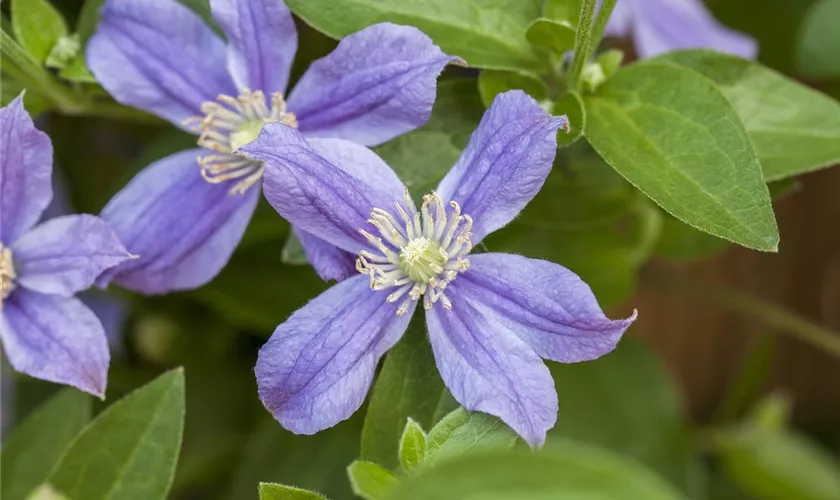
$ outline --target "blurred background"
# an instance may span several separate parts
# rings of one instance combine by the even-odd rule
[[[740,248],[694,230],[664,215],[655,231],[646,226],[645,212],[658,209],[639,202],[637,194],[581,141],[560,156],[547,188],[515,223],[486,242],[490,249],[552,259],[582,275],[614,317],[638,308],[640,317],[617,352],[595,362],[571,366],[551,365],[560,398],[560,418],[552,434],[592,442],[642,461],[695,499],[809,498],[806,484],[816,480],[799,459],[800,443],[836,465],[840,450],[840,301],[840,170],[828,168],[773,187],[775,206],[782,239],[779,254],[764,254]],[[185,365],[187,385],[186,433],[172,498],[201,500],[254,498],[258,481],[277,481],[317,490],[334,499],[352,498],[344,469],[358,455],[363,412],[334,428],[308,438],[285,433],[260,405],[252,372],[258,348],[290,313],[326,287],[308,266],[296,264],[300,252],[286,244],[288,225],[263,202],[232,262],[210,285],[192,292],[148,298],[113,289],[88,296],[109,328],[113,347],[108,394],[109,403],[172,366]],[[67,116],[46,110],[36,97],[27,96],[27,109],[40,112],[36,123],[54,140],[60,199],[54,210],[96,213],[136,172],[154,160],[194,144],[195,139],[154,118],[133,112],[110,118]],[[814,0],[710,0],[708,4],[720,21],[759,40],[761,62],[840,100],[840,38],[821,41],[820,20],[808,14]],[[52,385],[17,376],[4,366],[2,410],[4,431],[57,388]],[[462,110],[464,143],[483,109],[471,71],[446,70],[438,106],[457,106]],[[716,445],[721,433],[747,425],[769,425],[789,437],[756,448]],[[329,52],[336,43],[298,22],[301,39],[293,81],[311,61]],[[72,26],[81,14],[82,0],[54,1]],[[804,486],[777,489],[782,496],[768,496],[754,485],[777,479]],[[419,168],[430,162],[452,163],[452,152],[439,151],[414,160]],[[399,142],[379,148],[381,156],[402,162]],[[4,74],[2,96],[4,104],[21,90]],[[633,52],[630,40],[611,40],[612,45]],[[819,347],[823,337],[834,337],[834,344]],[[840,26],[840,8],[835,8],[834,26]],[[200,9],[200,0],[182,0]],[[540,218],[551,218],[549,229]]]

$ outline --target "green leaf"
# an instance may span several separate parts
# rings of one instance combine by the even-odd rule
[[[624,58],[624,53],[619,50],[607,50],[598,57],[596,61],[601,67],[606,78],[608,79],[612,77],[620,68]]]
[[[560,22],[566,22],[575,29],[577,25],[582,4],[582,0],[546,0],[544,3],[544,17]]]
[[[840,46],[840,33],[837,29],[837,21],[840,17],[840,0],[822,0],[816,2],[810,7],[802,24],[796,46],[796,61],[798,69],[808,76],[819,77],[840,77],[840,58],[837,51]]]
[[[745,491],[762,500],[835,500],[840,490],[840,467],[834,457],[804,436],[791,431],[749,428],[722,434],[716,440],[717,454],[730,478]]]
[[[51,51],[61,38],[68,34],[68,27],[61,14],[46,0],[12,0],[11,4],[12,14],[12,28],[17,40],[38,63],[43,64],[47,59]]]
[[[526,38],[532,45],[550,50],[558,55],[562,55],[573,48],[575,40],[575,27],[568,21],[557,21],[545,18],[541,18],[532,22],[528,27],[526,34]]]
[[[453,143],[460,149],[464,149],[483,116],[485,109],[478,91],[475,79],[468,78],[439,81],[437,96],[431,117],[428,122],[421,130],[426,130],[446,133],[452,136]]]
[[[384,498],[386,494],[399,481],[390,471],[375,463],[357,460],[350,464],[347,471],[353,491],[358,496],[366,500],[379,500]]]
[[[14,431],[4,442],[0,459],[0,496],[5,500],[23,500],[39,485],[47,480],[53,468],[72,439],[90,419],[91,415],[90,397],[74,389],[63,389],[33,411]]]
[[[415,26],[431,37],[447,54],[462,57],[471,67],[513,70],[519,69],[539,71],[545,68],[546,62],[539,52],[526,41],[525,34],[528,24],[540,15],[541,0],[472,0],[468,1],[428,0],[421,2],[407,2],[403,0],[287,0],[287,4],[294,13],[319,30],[335,38],[340,38],[376,23],[389,21],[394,23]]]
[[[386,500],[461,500],[465,499],[498,500],[508,499],[527,500],[676,500],[685,498],[654,474],[635,462],[596,448],[570,442],[542,452],[510,451],[466,456],[444,462],[401,481],[385,496]]]
[[[259,490],[260,500],[327,500],[326,497],[314,492],[286,485],[270,483],[260,483]]]
[[[422,129],[398,137],[376,148],[376,152],[396,173],[413,195],[419,197],[434,189],[459,158],[462,150],[454,145],[452,135],[446,133]]]
[[[406,472],[410,472],[419,466],[423,461],[425,457],[426,447],[426,435],[419,424],[409,417],[400,440],[399,453],[400,462]]]
[[[377,463],[394,470],[399,464],[399,444],[405,423],[409,417],[422,427],[430,428],[457,405],[440,378],[426,333],[425,323],[422,314],[417,314],[412,320],[407,332],[396,346],[389,351],[375,384],[365,419],[361,447],[361,458]]]
[[[840,161],[840,103],[761,65],[732,56],[705,50],[692,50],[668,54],[658,59],[690,68],[703,74],[714,81],[737,111],[755,147],[767,181],[777,180],[832,165]]]
[[[304,249],[300,241],[294,233],[290,232],[283,246],[281,253],[282,261],[287,264],[296,265],[304,265],[308,264]]]
[[[583,101],[579,94],[573,91],[568,91],[555,102],[551,113],[557,116],[562,115],[567,115],[569,122],[569,131],[558,130],[557,139],[558,146],[567,146],[572,144],[578,140],[582,135],[586,125],[586,113]]]
[[[518,437],[515,432],[506,425],[497,417],[479,412],[470,412],[462,408],[458,408],[441,420],[429,433],[427,437],[427,449],[426,458],[429,463],[469,453],[510,449],[516,444]]]
[[[769,195],[754,148],[735,110],[711,80],[692,70],[673,65],[657,63],[644,63],[630,66],[621,70],[594,94],[586,97],[587,123],[585,134],[598,153],[623,176],[672,215],[694,227],[750,248],[766,251],[777,251],[779,238]]]
[[[515,89],[521,89],[538,101],[546,99],[547,89],[544,83],[537,77],[523,73],[509,71],[485,70],[480,73],[478,80],[478,86],[482,101],[485,106],[489,108],[491,104],[497,95]]]
[[[561,403],[557,424],[549,431],[546,449],[551,450],[558,439],[562,447],[569,438],[600,446],[615,452],[632,457],[658,473],[672,484],[693,498],[703,498],[704,477],[701,459],[694,451],[690,436],[691,429],[680,394],[662,363],[638,342],[625,337],[614,352],[594,361],[575,364],[548,363]]]
[[[53,489],[51,485],[47,484],[44,484],[34,491],[28,496],[26,500],[72,500],[58,492]]]
[[[75,439],[52,474],[50,482],[55,489],[73,499],[98,500],[157,500],[165,498],[173,479],[182,439],[184,415],[184,370],[179,368],[163,375],[113,404],[95,418]]]

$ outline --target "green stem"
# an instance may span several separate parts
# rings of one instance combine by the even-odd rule
[[[592,24],[596,6],[598,0],[583,0],[578,20],[574,50],[574,56],[572,66],[569,75],[569,86],[574,90],[579,90],[582,71],[589,56],[591,48],[592,30]]]
[[[592,32],[591,40],[593,40],[591,52],[594,52],[603,36],[606,26],[616,4],[617,0],[603,0],[603,1],[597,15]],[[588,53],[587,58],[591,57],[592,53]]]
[[[777,305],[737,291],[682,277],[675,273],[652,267],[647,269],[643,275],[644,282],[654,288],[668,293],[677,292],[696,298],[715,303],[726,309],[753,317],[781,333],[796,338],[840,359],[840,332],[826,328]]]
[[[777,342],[777,337],[761,334],[744,361],[736,378],[727,391],[712,417],[712,421],[719,424],[723,424],[734,420],[742,414],[759,394],[767,379],[775,357]]]

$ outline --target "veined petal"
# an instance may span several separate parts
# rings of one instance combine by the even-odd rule
[[[34,123],[24,108],[21,95],[0,110],[0,242],[9,246],[36,223],[52,198],[51,173],[52,175],[53,149],[50,139],[46,134],[35,128]]]
[[[448,310],[438,305],[426,312],[428,332],[438,368],[445,383],[457,401],[468,410],[485,412],[499,417],[534,448],[544,444],[546,433],[556,422],[558,406],[557,396],[550,372],[538,355],[519,337],[505,325],[487,317],[471,303],[455,293],[449,293],[453,308]]]
[[[76,298],[40,293],[18,287],[4,302],[0,318],[2,325],[0,332],[6,354],[11,364],[17,371],[43,380],[70,385],[104,399],[110,357],[106,337],[102,326],[96,316]]]
[[[403,191],[395,198],[396,184],[383,173],[387,166],[375,165],[382,162],[374,153],[346,141],[328,143],[316,141],[318,148],[306,141],[295,128],[280,124],[267,124],[257,139],[239,150],[244,155],[265,162],[263,187],[266,198],[278,213],[298,228],[353,254],[371,247],[359,230],[364,229],[372,234],[377,230],[367,221],[373,208],[393,209],[395,201],[402,200]],[[341,161],[337,164],[324,157],[320,152]],[[355,176],[369,168],[371,173],[361,178]],[[384,175],[377,178],[376,172]]]
[[[33,230],[23,235],[12,247],[17,275],[17,283],[31,290],[46,293],[70,296],[89,287],[102,272],[132,258],[110,227],[100,218],[90,215],[70,215],[52,219],[38,226]]]
[[[244,194],[230,194],[231,183],[211,184],[202,178],[195,158],[204,152],[200,150],[187,150],[162,159],[143,170],[121,191],[117,193],[103,210],[101,217],[111,226],[128,250],[139,258],[127,261],[105,273],[99,283],[102,287],[112,280],[129,289],[148,294],[154,294],[198,288],[213,279],[226,264],[242,237],[258,201],[259,190],[253,187]]]
[[[304,250],[307,259],[319,276],[325,281],[333,280],[342,281],[359,273],[355,268],[356,255],[351,254],[311,234],[297,228],[293,227],[294,232]]]
[[[308,136],[341,138],[369,146],[377,145],[423,125],[429,118],[435,98],[437,77],[447,64],[458,59],[443,53],[424,33],[413,27],[382,23],[368,27],[343,39],[332,53],[312,64],[292,91],[288,100],[290,110],[296,114],[302,134]]]
[[[266,407],[286,429],[299,434],[311,434],[332,426],[352,415],[363,404],[380,357],[398,341],[408,326],[414,307],[406,314],[397,317],[396,312],[399,303],[386,302],[387,292],[370,290],[368,277],[360,275],[335,285],[295,313],[276,329],[269,341],[261,348],[255,370],[261,399]]]
[[[228,40],[227,55],[228,67],[237,87],[264,91],[266,95],[276,92],[284,92],[288,83],[289,75],[298,44],[296,28],[291,13],[282,0],[211,0],[212,14],[223,30]]]
[[[640,56],[644,58],[652,57],[661,53],[682,49],[697,48],[707,48],[730,53],[746,58],[755,58],[758,51],[757,42],[752,38],[723,26],[712,15],[701,0],[643,0],[635,16],[634,29],[635,43]]]
[[[543,111],[535,100],[518,89],[498,95],[484,115],[462,156],[441,182],[438,191],[440,198],[459,202],[463,213],[470,215],[475,222],[472,232],[472,243],[476,244],[489,234],[511,222],[539,191],[552,167],[556,152],[556,130],[569,126],[566,117],[554,117]]]
[[[452,286],[453,290],[478,305],[485,314],[504,324],[530,346],[539,356],[556,361],[570,363],[595,359],[613,350],[624,332],[636,318],[635,312],[629,319],[611,320],[605,316],[589,286],[569,270],[555,263],[510,254],[487,253],[470,255],[470,269],[462,274]]]
[[[119,102],[151,112],[185,129],[184,120],[192,116],[201,115],[201,102],[215,100],[218,94],[238,95],[238,90],[228,74],[225,62],[225,48],[222,40],[211,31],[198,16],[176,0],[107,0],[101,12],[101,20],[87,47],[87,63],[99,83]]]

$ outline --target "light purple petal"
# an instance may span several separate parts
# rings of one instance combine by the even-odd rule
[[[211,0],[212,14],[226,35],[228,43],[227,52],[228,67],[237,87],[264,91],[266,95],[276,92],[284,92],[287,86],[290,72],[298,44],[296,28],[291,13],[282,0]]]
[[[303,248],[307,259],[319,276],[326,281],[332,280],[341,281],[358,274],[355,265],[356,256],[345,251],[317,237],[297,228],[293,227],[294,232]]]
[[[210,184],[202,178],[195,158],[204,152],[200,150],[189,150],[172,155],[152,164],[140,173],[108,203],[100,215],[114,230],[127,249],[138,257],[122,264],[107,272],[99,284],[103,286],[112,280],[129,289],[148,294],[154,294],[198,288],[213,279],[226,264],[242,237],[258,201],[259,190],[255,185],[243,195],[229,193],[233,183]]]
[[[23,107],[21,95],[0,110],[0,241],[5,245],[10,245],[37,222],[42,213],[49,204],[52,197],[51,174],[52,174],[53,150],[49,137],[34,127],[32,120]]]
[[[335,165],[325,158],[293,128],[282,124],[267,124],[256,140],[241,148],[240,153],[264,162],[265,168],[263,187],[266,198],[279,214],[299,229],[307,232],[355,255],[370,246],[358,230],[377,231],[367,220],[374,207],[392,211],[395,201],[402,200],[402,194],[395,200],[395,187],[386,177],[361,179],[354,176],[359,168],[349,164]],[[343,141],[330,144],[331,149],[346,145],[345,157],[371,160],[376,156],[372,153],[360,153],[359,146]],[[316,141],[320,150],[326,152],[326,143]],[[330,153],[333,158],[342,157],[335,150]]]
[[[632,28],[632,23],[635,16],[632,8],[633,0],[619,0],[615,5],[605,30],[605,34],[609,36],[624,37],[630,35]]]
[[[445,383],[457,401],[468,410],[485,412],[499,417],[534,448],[544,444],[546,433],[556,422],[558,406],[557,396],[549,370],[532,348],[506,326],[487,317],[471,303],[453,291],[448,294],[452,303],[451,311],[437,305],[426,313],[428,332],[438,368]]]
[[[107,373],[110,359],[107,342],[103,328],[96,316],[76,298],[38,293],[18,287],[3,304],[2,323],[0,331],[5,351],[12,366],[18,371],[43,380],[70,385],[99,397],[104,397],[107,380]]]
[[[474,221],[472,242],[476,244],[489,234],[511,222],[539,191],[552,167],[556,151],[556,130],[569,126],[566,117],[553,117],[541,109],[537,102],[522,91],[515,90],[498,95],[484,115],[462,156],[441,182],[438,192],[442,199],[459,202],[463,213],[470,215]]]
[[[378,361],[384,353],[396,343],[405,331],[412,315],[413,309],[401,317],[395,314],[400,303],[387,303],[387,291],[372,292],[369,287],[369,277],[360,275],[335,285],[295,313],[276,329],[269,341],[261,348],[255,370],[261,399],[266,407],[286,429],[299,434],[311,434],[332,426],[352,415],[362,404],[370,386]]]
[[[707,48],[734,54],[746,58],[755,58],[758,48],[756,41],[752,38],[721,25],[710,13],[701,0],[644,0],[639,2],[635,16],[634,31],[635,43],[641,58],[652,57],[661,53],[690,48]]]
[[[12,247],[18,284],[37,292],[70,296],[91,286],[102,272],[127,260],[131,257],[110,227],[101,219],[92,215],[69,215],[52,219],[38,226],[33,230],[23,235]]]
[[[588,285],[572,272],[555,263],[510,254],[487,253],[470,255],[470,269],[461,275],[452,286],[455,291],[477,304],[484,313],[505,324],[533,349],[539,356],[556,361],[570,363],[595,359],[613,350],[624,332],[635,321],[636,314],[625,320],[610,320],[603,313]]]
[[[176,0],[107,0],[101,12],[101,20],[87,47],[87,64],[99,83],[119,102],[151,112],[185,129],[184,120],[192,116],[201,115],[201,102],[215,100],[218,94],[238,95],[237,89],[227,72],[224,43],[194,13]]]
[[[458,59],[445,54],[423,33],[414,27],[384,23],[371,26],[344,38],[332,53],[312,64],[292,91],[288,100],[289,110],[296,114],[303,135],[340,138],[370,146],[380,144],[423,125],[429,118],[435,98],[437,77],[447,64]]]

